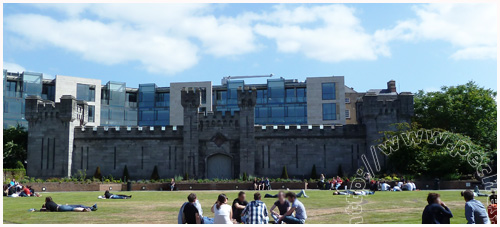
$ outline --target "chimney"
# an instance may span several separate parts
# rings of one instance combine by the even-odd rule
[[[387,82],[387,89],[391,92],[397,92],[396,89],[396,84],[395,80],[389,80],[391,81]]]

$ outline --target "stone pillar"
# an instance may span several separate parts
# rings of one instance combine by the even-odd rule
[[[238,105],[240,109],[240,117],[239,122],[240,130],[240,151],[239,155],[240,165],[239,173],[235,173],[236,175],[241,174],[245,172],[249,175],[251,174],[253,175],[257,174],[255,167],[256,156],[255,131],[255,117],[256,91],[255,87],[249,90],[249,87],[245,87],[244,89],[240,87],[237,92],[238,92]]]
[[[194,177],[203,176],[203,173],[200,172],[198,162],[199,164],[199,119],[198,110],[201,105],[201,92],[199,88],[183,88],[181,91],[181,104],[183,107],[184,118],[183,133],[183,143],[182,166],[181,164],[183,173],[188,173],[190,178]]]

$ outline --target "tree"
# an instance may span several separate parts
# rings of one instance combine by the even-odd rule
[[[315,164],[314,164],[311,171],[311,179],[317,179],[318,177],[317,178],[317,173]]]
[[[384,132],[384,136],[381,144],[389,146],[394,142],[398,141],[397,149],[391,150],[387,147],[385,151],[388,155],[388,168],[395,172],[420,178],[432,179],[436,177],[446,179],[457,179],[465,175],[474,174],[479,168],[474,167],[474,162],[479,163],[479,166],[483,166],[490,161],[489,156],[484,148],[474,143],[469,137],[440,129],[431,129],[430,132],[436,132],[446,134],[446,140],[442,139],[433,143],[434,139],[428,139],[425,129],[421,128],[417,123],[410,124],[406,123],[396,124],[397,130]],[[467,149],[459,152],[464,155],[459,155],[458,151],[462,144],[466,144]],[[470,154],[477,155],[477,160],[472,162]],[[415,142],[410,142],[413,137]],[[422,137],[414,135],[419,135],[420,132]],[[422,138],[421,140],[416,138]],[[433,135],[438,136],[438,134]]]
[[[479,87],[475,82],[471,81],[463,85],[453,86],[449,87],[443,86],[440,91],[434,92],[425,92],[421,90],[416,93],[414,99],[414,110],[415,112],[414,121],[418,122],[422,127],[427,129],[436,128],[444,129],[453,133],[460,133],[470,137],[473,142],[489,150],[497,150],[497,105],[495,100],[497,93],[492,90]]]
[[[160,178],[157,166],[155,164],[153,171],[151,175],[151,180],[159,180]]]
[[[337,175],[341,177],[344,177],[344,174],[341,163],[338,168]]]
[[[21,162],[21,163],[25,169],[24,164],[27,158],[27,139],[28,135],[25,127],[18,124],[16,127],[11,127],[3,130],[3,138],[4,142],[3,149],[3,168],[20,168],[17,162]]]
[[[289,178],[288,175],[286,166],[284,166],[282,171],[281,178],[284,179],[288,179]]]
[[[247,181],[248,179],[247,173],[245,172],[244,171],[242,179],[243,181]]]
[[[96,170],[93,177],[100,180],[102,179],[102,176],[101,171],[99,165],[96,169]]]
[[[122,181],[125,182],[128,180],[130,180],[130,178],[127,166],[126,164],[123,171]]]

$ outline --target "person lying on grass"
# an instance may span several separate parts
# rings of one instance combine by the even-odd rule
[[[340,191],[336,190],[338,191],[333,192],[333,195],[372,195],[376,192],[367,190],[355,191],[349,191],[351,190],[344,191]]]
[[[126,195],[115,195],[109,192],[109,190],[106,190],[104,196],[105,197],[101,196],[97,197],[100,199],[131,199],[132,195],[128,196]]]
[[[64,205],[60,205],[54,202],[52,198],[50,196],[45,198],[45,204],[42,205],[42,209],[40,209],[40,211],[61,212],[66,212],[70,211],[77,212],[85,212],[96,211],[97,209],[97,204],[95,204],[91,207],[89,207],[82,205],[67,205],[69,204]]]

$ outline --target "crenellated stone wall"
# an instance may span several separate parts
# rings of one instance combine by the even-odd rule
[[[283,166],[286,166],[290,177],[299,178],[309,178],[313,164],[319,173],[323,173],[329,176],[336,175],[341,164],[343,172],[351,174],[362,164],[360,158],[363,154],[370,156],[369,148],[380,136],[379,131],[391,129],[391,124],[398,122],[409,122],[413,111],[413,96],[409,94],[379,96],[368,94],[357,104],[359,125],[277,125],[255,126],[254,115],[256,92],[254,88],[245,87],[238,90],[238,105],[241,111],[231,112],[200,113],[201,94],[198,88],[182,88],[181,93],[181,102],[183,109],[183,126],[125,127],[86,127],[86,103],[75,100],[72,96],[61,98],[60,104],[43,101],[38,97],[28,97],[26,101],[26,118],[30,123],[28,153],[28,175],[41,178],[70,176],[84,170],[88,176],[92,176],[98,166],[103,176],[112,175],[120,178],[126,165],[132,179],[149,179],[156,165],[161,178],[166,178],[188,174],[190,178],[235,178],[244,173],[256,176],[280,177]]]

